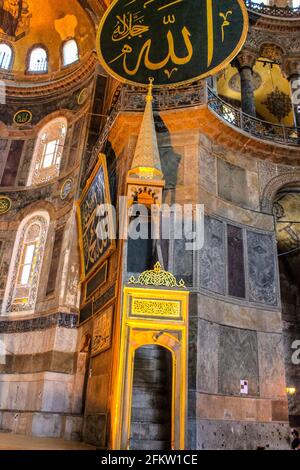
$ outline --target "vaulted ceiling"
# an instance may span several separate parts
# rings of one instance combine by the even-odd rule
[[[49,72],[55,72],[61,68],[61,50],[62,44],[66,39],[75,38],[78,44],[81,58],[95,48],[95,35],[96,27],[106,7],[105,0],[0,0],[0,40],[7,42],[12,46],[14,54],[13,72],[23,73],[26,69],[29,50],[36,45],[42,45],[47,49],[49,57]]]

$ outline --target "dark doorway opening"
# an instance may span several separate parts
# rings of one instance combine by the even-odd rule
[[[172,418],[172,353],[162,346],[148,345],[140,348],[135,353],[133,382],[132,393],[131,425],[130,434],[130,449],[135,450],[171,450]]]

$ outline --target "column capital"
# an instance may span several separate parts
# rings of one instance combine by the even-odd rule
[[[244,68],[248,68],[252,70],[258,57],[258,56],[255,52],[245,49],[243,49],[236,57],[233,62],[233,65],[239,69],[237,70],[240,70]]]
[[[295,76],[300,76],[300,57],[286,57],[283,62],[283,71],[285,74],[288,80],[290,80]]]

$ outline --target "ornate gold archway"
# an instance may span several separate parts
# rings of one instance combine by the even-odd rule
[[[156,345],[168,349],[172,355],[172,425],[171,444],[172,450],[183,450],[185,446],[185,435],[187,392],[187,358],[188,336],[188,303],[189,293],[184,287],[183,281],[177,282],[172,274],[162,270],[158,263],[154,270],[143,273],[137,281],[133,277],[131,281],[132,285],[124,287],[123,299],[121,341],[118,373],[116,379],[114,391],[114,401],[115,405],[112,411],[112,449],[125,450],[129,448],[134,364],[136,350],[147,345]]]

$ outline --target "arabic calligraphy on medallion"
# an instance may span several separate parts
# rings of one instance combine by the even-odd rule
[[[111,75],[124,82],[142,85],[148,85],[150,77],[153,77],[155,86],[167,86],[184,83],[205,77],[216,72],[227,65],[240,50],[246,38],[248,27],[248,17],[246,8],[243,0],[116,0],[109,8],[104,16],[100,25],[97,37],[97,46],[99,58],[102,64]]]
[[[109,186],[106,166],[103,156],[95,168],[93,177],[92,177],[87,189],[82,196],[79,205],[79,217],[81,241],[81,252],[84,278],[93,273],[97,267],[102,261],[111,251],[114,247],[114,241],[111,235],[112,219],[110,204]]]

